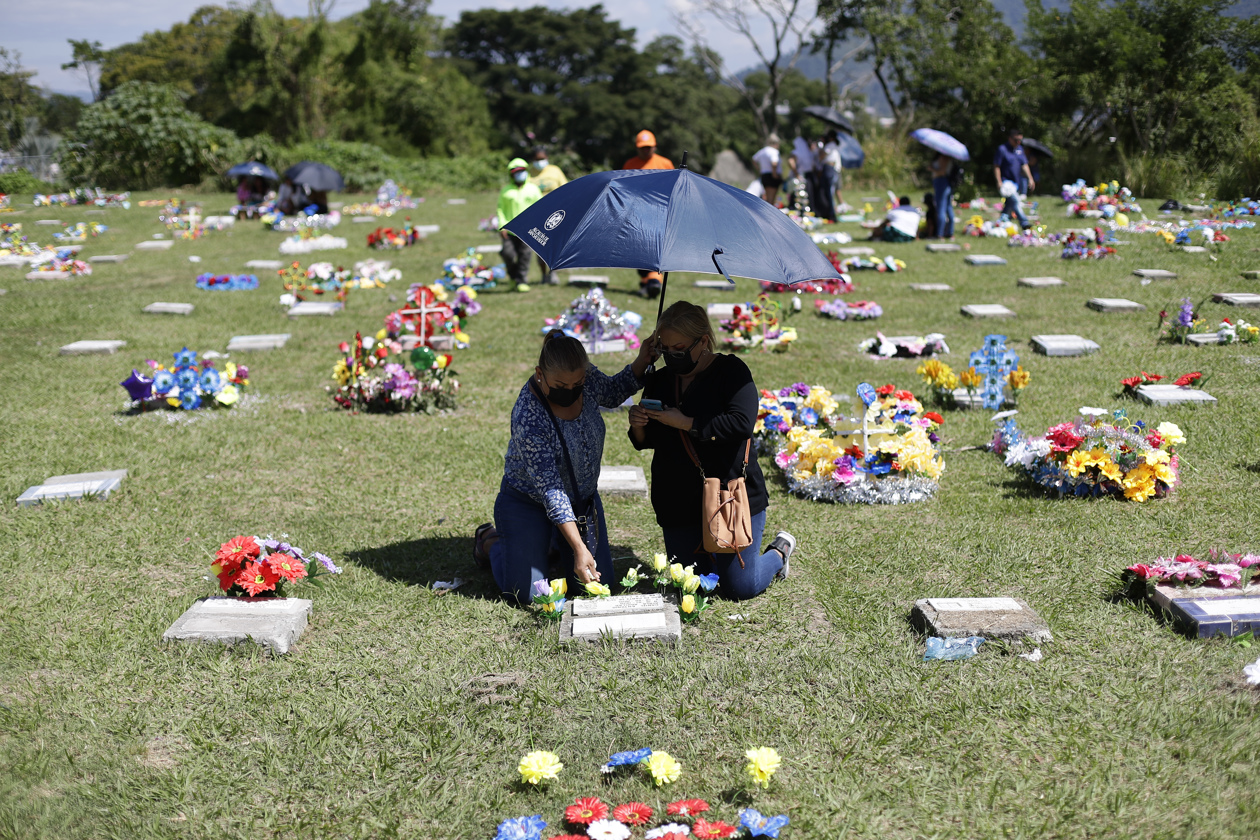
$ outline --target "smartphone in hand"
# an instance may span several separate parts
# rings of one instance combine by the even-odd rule
[[[640,402],[639,405],[646,409],[656,411],[660,411],[664,410],[664,406],[660,400],[643,398]]]

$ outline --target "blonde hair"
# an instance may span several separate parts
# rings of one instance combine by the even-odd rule
[[[586,369],[589,364],[589,358],[583,344],[578,340],[557,329],[553,329],[546,334],[539,359],[538,366],[545,374],[564,373]]]
[[[657,325],[657,333],[668,328],[694,341],[704,336],[708,338],[708,349],[712,351],[716,346],[716,338],[706,309],[698,305],[685,301],[678,301],[667,308],[661,316]]]

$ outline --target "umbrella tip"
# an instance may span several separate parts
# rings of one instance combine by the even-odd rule
[[[682,161],[679,169],[688,169],[687,161],[689,152],[685,150],[683,154]]]

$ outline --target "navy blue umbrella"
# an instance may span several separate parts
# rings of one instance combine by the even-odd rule
[[[857,169],[862,167],[865,157],[864,151],[855,137],[845,133],[838,133],[837,140],[843,169]]]
[[[537,253],[552,270],[578,268],[636,268],[662,272],[683,271],[741,277],[790,284],[841,276],[805,232],[774,206],[750,193],[683,168],[672,170],[620,170],[590,174],[551,191],[504,226]]]
[[[302,161],[290,167],[284,174],[285,178],[291,179],[295,184],[304,185],[312,190],[325,191],[342,191],[345,187],[343,178],[336,170],[326,164],[310,161]]]
[[[269,167],[259,162],[253,161],[238,164],[229,169],[226,174],[229,177],[247,177],[251,176],[260,177],[273,181],[280,181],[279,176]]]

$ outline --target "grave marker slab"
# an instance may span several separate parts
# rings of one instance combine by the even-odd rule
[[[440,230],[440,225],[417,225],[413,228],[423,235],[438,233]]]
[[[144,307],[142,311],[153,314],[161,314],[190,315],[195,308],[193,304],[187,303],[161,302],[154,302]]]
[[[696,288],[721,290],[730,291],[736,288],[735,284],[729,283],[723,279],[701,279],[694,281],[693,286]]]
[[[984,395],[978,390],[974,394],[969,394],[965,388],[957,388],[952,393],[955,404],[959,409],[964,409],[983,408]]]
[[[264,335],[236,336],[231,338],[227,346],[227,351],[250,351],[282,348],[290,337],[290,334],[267,334]]]
[[[70,279],[74,275],[70,272],[66,271],[32,271],[25,274],[25,279],[29,281]]]
[[[1007,260],[995,255],[976,254],[965,257],[965,262],[970,265],[976,266],[991,265],[1007,265]]]
[[[648,494],[648,487],[642,467],[631,465],[602,465],[598,481],[598,490],[601,496],[637,497],[647,498]]]
[[[1043,288],[1064,285],[1066,284],[1060,277],[1026,277],[1017,279],[1017,285],[1032,288]]]
[[[234,226],[237,220],[235,216],[229,215],[219,215],[217,216],[206,216],[203,221],[206,227],[220,230]]]
[[[1185,245],[1180,248],[1185,253],[1189,253],[1198,254],[1207,252],[1207,248],[1203,246]]]
[[[948,292],[953,290],[950,285],[941,283],[917,283],[909,285],[911,289],[916,291],[931,292]]]
[[[1092,298],[1086,302],[1086,306],[1097,311],[1102,312],[1137,311],[1145,311],[1147,306],[1125,299],[1099,298]]]
[[[1191,334],[1186,336],[1186,343],[1195,346],[1201,346],[1218,345],[1222,343],[1221,336],[1217,333],[1203,333],[1199,334]]]
[[[1191,629],[1197,638],[1210,638],[1222,634],[1229,637],[1260,630],[1260,597],[1251,596],[1208,598],[1197,597],[1190,598],[1177,598],[1172,600],[1169,609],[1173,616]]]
[[[476,247],[476,253],[500,253],[502,249],[502,244],[484,244]]]
[[[1241,589],[1223,589],[1205,586],[1191,588],[1157,584],[1146,598],[1154,605],[1165,610],[1171,609],[1172,602],[1176,600],[1198,600],[1228,598],[1243,596],[1250,597],[1260,597],[1260,584],[1251,584]]]
[[[601,275],[592,275],[568,274],[568,285],[577,286],[594,286],[607,287],[609,283],[609,277]]]
[[[281,270],[285,265],[284,261],[277,260],[267,260],[250,260],[245,263],[246,268],[260,269],[265,270],[269,269],[274,270]]]
[[[1249,270],[1241,272],[1242,279],[1260,280],[1260,270]]]
[[[344,308],[344,304],[339,301],[301,301],[290,308],[286,314],[291,318],[305,316],[333,316]]]
[[[26,266],[30,261],[27,257],[21,256],[5,256],[0,258],[0,266]]]
[[[1173,384],[1147,384],[1137,387],[1137,395],[1145,403],[1155,406],[1172,406],[1185,404],[1202,405],[1215,405],[1217,400],[1206,392],[1198,389],[1177,386]]]
[[[125,340],[80,340],[64,346],[60,348],[60,355],[77,355],[114,354],[120,348],[127,345]]]
[[[199,599],[166,630],[162,637],[163,641],[193,641],[231,645],[251,639],[277,655],[285,654],[302,634],[308,623],[312,603],[309,599],[283,598],[251,600],[217,596]]]
[[[841,247],[836,250],[842,256],[874,256],[876,252],[873,248],[862,246],[855,246],[851,247]]]
[[[35,224],[39,226],[63,226],[62,220],[50,219],[35,220]]]
[[[129,258],[129,254],[114,254],[112,255],[98,255],[90,257],[89,262],[94,263],[120,263],[124,262]]]
[[[959,252],[962,250],[961,245],[954,243],[931,243],[926,245],[926,251],[933,253],[946,253]]]
[[[377,221],[377,217],[371,216],[353,216],[351,222],[359,224],[369,224]]]
[[[1091,354],[1100,349],[1097,343],[1077,335],[1038,335],[1031,337],[1030,341],[1034,350],[1048,356],[1077,356]]]
[[[597,642],[604,638],[653,640],[668,643],[678,643],[681,639],[681,623],[677,606],[664,600],[659,594],[616,596],[594,599],[577,599],[566,601],[559,631],[559,638],[562,643],[585,641]]]
[[[1154,280],[1157,279],[1176,279],[1178,275],[1170,271],[1159,269],[1136,269],[1132,273],[1136,276],[1146,279]]]
[[[912,621],[921,631],[942,637],[982,636],[988,639],[999,639],[1011,642],[1020,642],[1028,638],[1037,644],[1054,641],[1046,622],[1021,599],[982,597],[977,598],[930,598],[916,601],[912,614]]]
[[[172,248],[174,243],[172,240],[151,240],[138,243],[135,247],[135,250],[168,250]]]
[[[707,307],[707,313],[710,318],[721,320],[730,319],[734,317],[734,309],[737,304],[733,303],[710,303]]]
[[[447,200],[447,205],[463,205],[467,204],[467,198],[451,198]]]
[[[972,318],[1005,318],[1016,317],[1016,313],[1004,306],[999,304],[974,304],[961,307],[961,313]]]
[[[1213,301],[1223,303],[1232,306],[1255,308],[1260,306],[1260,294],[1236,292],[1234,293],[1218,293],[1213,295]]]
[[[587,341],[583,341],[583,345],[589,354],[595,355],[599,354],[625,351],[627,348],[625,339],[613,339],[609,340],[600,340],[593,342]]]
[[[26,507],[37,504],[44,500],[53,500],[98,495],[105,498],[120,485],[122,479],[126,478],[127,470],[120,470],[73,474],[49,477],[40,484],[26,490],[17,500],[18,505]]]

